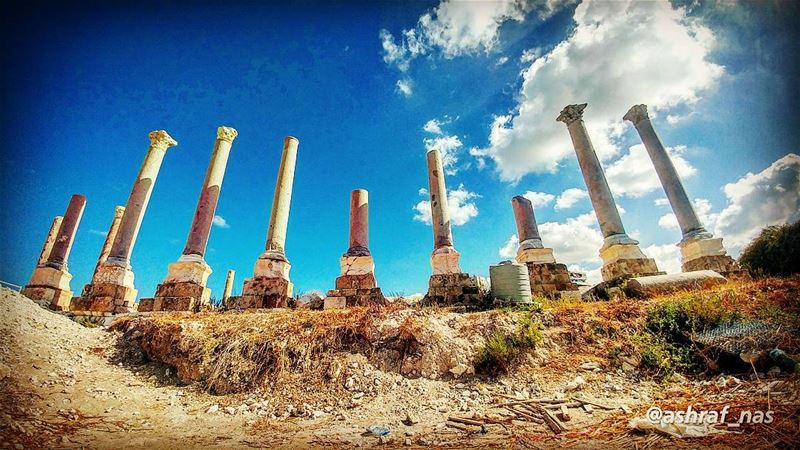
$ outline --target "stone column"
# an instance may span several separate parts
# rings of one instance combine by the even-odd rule
[[[385,299],[376,281],[374,274],[375,264],[368,247],[369,241],[368,192],[362,188],[351,191],[350,200],[350,217],[349,248],[340,260],[341,275],[336,279],[335,289],[329,291],[323,303],[323,308],[327,309],[351,306],[365,306],[375,304],[385,304]]]
[[[121,220],[125,210],[125,206],[115,206],[115,213],[102,247],[95,269],[95,274],[98,269],[107,259],[110,253],[113,242],[118,231]]]
[[[627,235],[601,165],[590,140],[582,118],[587,104],[566,105],[556,120],[566,124],[568,129],[587,188],[604,240],[600,255],[604,262],[601,272],[605,281],[624,276],[649,274],[658,272],[654,260],[647,258],[638,247],[638,242]],[[630,260],[630,263],[620,263],[624,260]]]
[[[138,293],[134,286],[134,274],[131,267],[130,260],[133,248],[157,177],[167,149],[178,144],[164,129],[149,133],[151,143],[134,184],[107,259],[100,266],[93,277],[91,285],[85,287],[83,296],[72,303],[69,309],[77,311],[93,311],[107,314],[130,311]]]
[[[230,308],[240,309],[287,307],[289,298],[293,297],[293,285],[289,278],[290,265],[285,252],[285,246],[293,183],[299,140],[292,136],[287,136],[284,140],[282,155],[274,193],[265,252],[260,255],[255,264],[253,278],[245,279],[241,297],[231,297]]]
[[[273,200],[265,252],[259,257],[254,272],[256,277],[262,276],[267,277],[278,277],[288,279],[289,275],[290,265],[285,253],[285,245],[293,184],[299,140],[292,136],[287,136],[284,141],[283,150]]]
[[[544,248],[538,229],[533,208],[531,201],[523,196],[514,196],[511,201],[517,227],[519,240],[520,241],[516,260],[521,263],[531,262],[532,263],[556,263],[551,248]]]
[[[437,148],[427,152],[430,203],[434,241],[434,249],[431,259],[433,274],[445,274],[462,273],[459,263],[460,255],[454,248],[447,201],[447,194],[441,155]]]
[[[693,205],[671,160],[653,126],[647,111],[647,105],[639,104],[630,108],[623,118],[634,125],[654,165],[657,174],[676,217],[682,233],[682,238],[678,245],[681,249],[684,271],[702,270],[707,269],[728,272],[738,270],[733,259],[728,256],[723,246],[721,238],[714,239],[712,234],[706,230],[695,212]]]
[[[68,258],[86,203],[86,197],[76,194],[71,197],[69,205],[60,223],[51,247],[44,262],[36,267],[28,284],[21,293],[32,299],[48,302],[52,309],[61,310],[66,310],[72,297],[72,292],[70,286],[71,275],[68,270]],[[49,246],[45,242],[45,247]]]
[[[56,239],[56,237],[59,228],[62,222],[63,218],[62,216],[56,216],[53,220],[45,241],[36,266],[44,265],[48,258]]]
[[[234,281],[235,271],[232,269],[227,272],[227,274],[223,294],[222,300],[223,304],[231,297],[232,290]]]

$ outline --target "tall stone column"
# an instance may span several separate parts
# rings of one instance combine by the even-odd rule
[[[296,137],[288,136],[284,140],[282,155],[275,188],[269,225],[265,252],[260,255],[255,264],[253,277],[245,280],[241,296],[231,298],[231,308],[239,309],[284,307],[288,306],[288,300],[293,294],[293,285],[289,278],[290,265],[285,252],[285,245],[293,184],[299,141]]]
[[[233,140],[238,136],[236,129],[222,126],[217,129],[216,139],[184,250],[178,261],[169,265],[167,277],[159,284],[152,302],[148,299],[141,299],[137,310],[142,311],[152,310],[157,311],[198,311],[202,308],[209,306],[211,292],[207,285],[207,280],[212,271],[211,267],[205,262],[204,257]]]
[[[37,266],[43,265],[47,260],[55,242],[57,233],[62,222],[63,218],[62,216],[56,216],[53,220],[45,241],[37,263]]]
[[[115,213],[102,247],[95,269],[95,274],[98,269],[107,259],[110,253],[112,245],[118,231],[121,220],[125,210],[125,206],[115,206]]]
[[[431,257],[433,275],[461,273],[460,263],[460,255],[453,246],[453,239],[447,201],[447,194],[441,155],[438,149],[428,150],[427,157],[430,203],[434,241],[434,250]]]
[[[76,194],[71,197],[70,202],[57,231],[55,238],[44,263],[37,266],[28,284],[22,293],[32,299],[49,302],[52,309],[63,310],[67,309],[72,296],[72,292],[69,284],[72,277],[68,270],[68,258],[86,203],[86,197]]]
[[[565,123],[568,129],[587,188],[604,240],[600,253],[604,263],[601,273],[606,282],[623,276],[634,276],[658,273],[655,261],[645,256],[638,246],[638,242],[627,235],[601,165],[590,140],[583,121],[583,112],[588,104],[574,104],[565,107],[556,120]]]
[[[100,312],[108,314],[116,312],[129,312],[136,298],[137,292],[134,286],[134,274],[131,267],[130,260],[133,248],[157,177],[167,149],[178,144],[164,129],[149,133],[151,143],[133,186],[108,257],[97,270],[92,280],[91,286],[85,289],[85,295],[71,304],[70,310]]]
[[[374,261],[369,249],[369,212],[368,192],[362,188],[351,191],[350,200],[350,212],[349,247],[346,253],[340,259],[341,276],[336,279],[336,288],[328,292],[324,304],[324,309],[349,306],[364,306],[372,304],[385,304],[385,299],[375,279],[374,272]]]
[[[676,217],[682,233],[682,238],[678,245],[682,252],[683,271],[712,270],[727,272],[739,270],[734,260],[728,256],[722,244],[722,238],[713,238],[712,234],[705,229],[694,209],[693,205],[671,160],[653,126],[647,111],[647,106],[642,104],[632,106],[622,119],[631,122],[635,127],[654,165],[657,174]]]
[[[228,270],[224,287],[222,299],[223,305],[225,305],[227,301],[231,296],[234,280],[235,270],[231,269]]]
[[[527,265],[532,294],[559,298],[564,291],[575,291],[579,288],[572,282],[566,265],[557,263],[553,254],[553,249],[544,247],[538,228],[532,202],[523,196],[516,196],[511,200],[520,242],[516,258],[517,262]]]

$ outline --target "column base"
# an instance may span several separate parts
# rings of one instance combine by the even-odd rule
[[[543,263],[555,263],[556,261],[553,255],[553,250],[550,248],[520,248],[517,253],[516,261],[523,264],[532,263],[538,264]]]
[[[722,238],[709,238],[701,237],[692,239],[684,239],[678,245],[681,251],[682,267],[682,272],[689,272],[701,270],[712,270],[726,276],[729,275],[737,276],[746,274],[732,257],[728,256],[726,251],[722,244]]]
[[[461,274],[462,272],[460,266],[460,254],[452,247],[440,247],[442,248],[435,249],[431,256],[432,275],[449,274]]]
[[[728,278],[729,277],[739,278],[748,276],[748,272],[740,267],[738,263],[731,257],[726,255],[718,256],[702,256],[689,261],[682,263],[682,272],[690,272],[706,270],[712,270]]]
[[[70,287],[70,282],[72,278],[71,274],[65,270],[46,266],[37,266],[34,271],[28,285],[23,289],[21,293],[31,299],[40,302],[48,302],[50,309],[61,311],[67,311],[73,294]]]
[[[578,291],[578,286],[571,280],[568,268],[565,264],[554,263],[539,263],[525,262],[528,269],[531,289],[533,295],[555,298],[560,298],[560,292],[565,291]]]
[[[81,297],[74,297],[70,303],[69,310],[73,312],[123,313],[135,312],[134,305],[138,292],[136,288],[110,283],[93,283],[85,286]]]
[[[293,295],[293,284],[287,278],[275,277],[256,277],[245,280],[243,290],[241,296],[230,297],[227,304],[227,309],[251,309],[274,308],[284,308],[288,306],[288,301]]]
[[[601,269],[602,279],[607,282],[618,278],[625,277],[644,276],[662,274],[658,269],[654,259],[647,257],[640,249],[637,244],[612,244],[601,249],[600,255],[604,263]]]
[[[336,278],[336,288],[328,291],[327,297],[324,301],[324,309],[338,308],[358,306],[385,305],[386,300],[372,273],[352,275],[344,275]]]
[[[205,286],[190,282],[165,282],[157,286],[156,295],[152,298],[144,298],[139,301],[137,311],[141,312],[172,311],[184,311],[199,312],[210,307],[210,302],[211,290]]]
[[[289,273],[291,268],[290,264],[284,255],[279,253],[268,251],[261,255],[257,260],[254,269],[254,278],[280,278],[289,281]]]
[[[369,274],[374,274],[375,265],[372,256],[349,255],[345,254],[340,259],[340,272],[342,276],[357,276]]]
[[[429,290],[420,303],[424,306],[440,305],[445,306],[462,306],[472,310],[477,309],[483,309],[488,306],[489,294],[489,286],[485,279],[465,273],[452,273],[450,274],[433,274],[429,280]]]

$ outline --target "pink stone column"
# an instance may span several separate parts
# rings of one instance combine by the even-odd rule
[[[45,264],[49,256],[56,239],[57,234],[60,226],[62,222],[63,218],[62,216],[56,216],[53,220],[45,241],[36,266],[41,266]]]
[[[67,261],[86,203],[86,197],[78,194],[74,194],[71,199],[60,226],[56,238],[45,265],[65,272],[68,272]]]
[[[222,183],[233,140],[239,135],[235,129],[228,127],[218,127],[217,136],[205,177],[186,245],[183,251],[183,255],[197,255],[202,258],[206,250],[211,228],[217,205]]]
[[[129,267],[131,254],[157,177],[167,149],[178,144],[165,130],[152,131],[149,135],[151,143],[144,161],[141,167],[129,198],[116,236],[105,264],[112,264],[120,266]]]
[[[97,272],[97,268],[107,259],[110,253],[112,245],[118,231],[125,209],[123,206],[115,206],[115,213],[104,242],[95,268],[95,273]]]
[[[542,248],[543,246],[541,238],[538,229],[533,208],[531,201],[523,196],[516,196],[512,198],[512,206],[518,231],[518,236],[520,244],[520,248]]]
[[[351,192],[350,203],[350,224],[349,247],[346,255],[353,256],[369,256],[369,224],[368,201],[368,191],[361,189],[356,189]]]

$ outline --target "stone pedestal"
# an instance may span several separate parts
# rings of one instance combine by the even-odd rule
[[[33,300],[47,303],[51,309],[62,311],[68,310],[70,302],[73,296],[70,286],[70,282],[72,275],[66,271],[44,266],[45,267],[37,267],[29,283],[21,292],[21,294]]]
[[[728,256],[722,244],[722,238],[700,238],[698,239],[690,239],[681,241],[678,245],[681,251],[682,267],[682,271],[689,272],[704,270],[712,270],[726,276],[743,276],[745,272],[732,257]]]
[[[384,305],[386,302],[381,290],[377,285],[376,279],[372,273],[363,273],[361,274],[354,274],[342,275],[336,279],[336,289],[328,291],[324,304],[324,309],[359,306]]]
[[[431,306],[435,305],[464,307],[468,310],[478,310],[488,307],[489,293],[489,286],[485,279],[465,273],[454,273],[450,274],[435,274],[430,277],[428,292],[420,303],[425,306]]]
[[[658,270],[654,259],[647,257],[640,249],[637,243],[627,243],[619,244],[615,243],[602,248],[600,254],[603,264],[601,268],[601,274],[604,281],[608,281],[624,277],[633,277],[664,274]]]
[[[293,295],[293,285],[288,279],[272,277],[256,277],[245,280],[242,295],[230,297],[228,304],[228,309],[251,309],[274,308],[284,308],[288,306],[288,301]]]
[[[96,270],[91,283],[85,286],[81,297],[73,299],[70,305],[70,310],[82,313],[121,313],[132,312],[138,291],[134,286],[134,274],[130,263],[130,259],[149,200],[164,157],[168,148],[178,144],[164,129],[150,132],[149,137],[151,143],[133,186],[117,229],[115,237],[107,258]]]

